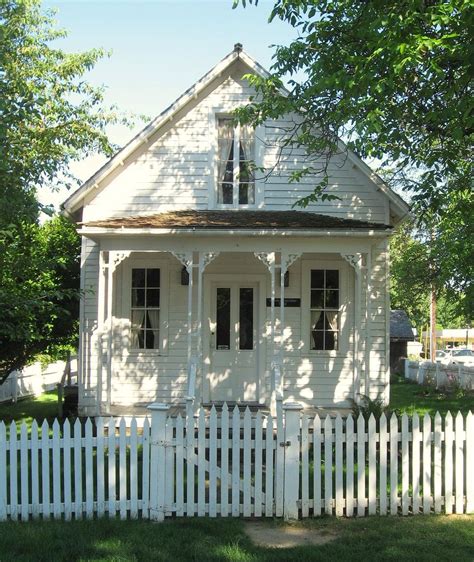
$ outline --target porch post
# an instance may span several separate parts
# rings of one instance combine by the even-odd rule
[[[211,398],[207,394],[207,389],[204,388],[204,379],[203,375],[204,371],[203,356],[203,347],[202,343],[203,339],[203,329],[202,331],[203,321],[202,317],[203,313],[203,274],[207,266],[215,259],[219,256],[220,252],[198,252],[198,279],[197,304],[198,308],[197,313],[198,317],[197,326],[197,368],[200,376],[202,397],[207,401]]]
[[[275,412],[276,404],[277,386],[280,387],[280,382],[277,382],[277,378],[281,381],[281,376],[277,376],[277,372],[280,373],[280,367],[278,363],[276,355],[275,336],[275,269],[276,267],[275,252],[254,252],[254,254],[269,270],[271,278],[271,307],[270,322],[271,354],[272,359],[271,362],[272,390],[271,395],[271,408],[272,412]]]
[[[280,255],[280,355],[279,359],[280,365],[280,377],[279,386],[276,390],[283,398],[283,382],[284,372],[285,342],[284,334],[285,328],[285,307],[284,303],[285,299],[285,275],[289,268],[301,255],[301,253],[289,253],[282,251]]]
[[[372,285],[372,269],[371,250],[370,248],[366,255],[366,326],[365,349],[366,354],[365,361],[366,365],[365,372],[365,394],[368,395],[370,386],[370,375],[371,353],[371,307]]]
[[[98,298],[97,328],[95,334],[95,338],[91,339],[97,348],[97,412],[100,416],[101,411],[103,384],[103,359],[102,336],[104,328],[105,316],[105,305],[106,293],[105,295],[106,277],[108,274],[108,264],[105,259],[105,252],[101,250],[99,253],[99,267],[98,290]]]
[[[109,251],[108,263],[107,290],[107,318],[106,322],[107,328],[107,397],[107,408],[110,409],[111,399],[112,362],[113,362],[114,345],[113,338],[114,340],[113,303],[113,284],[115,271],[122,261],[130,255],[131,251]],[[99,333],[99,344],[101,345],[101,338]]]
[[[340,254],[354,269],[355,273],[354,310],[354,344],[353,373],[354,395],[354,401],[359,404],[360,400],[360,359],[359,355],[360,345],[361,304],[361,282],[362,260],[362,253],[356,254]]]

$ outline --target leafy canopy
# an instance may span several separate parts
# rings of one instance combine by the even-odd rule
[[[39,0],[1,0],[0,5],[0,308],[2,315],[0,322],[0,381],[12,369],[21,367],[35,354],[74,341],[79,297],[79,238],[73,226],[63,218],[56,218],[44,225],[39,225],[40,206],[36,196],[37,190],[50,186],[70,185],[72,178],[69,172],[69,164],[96,151],[110,156],[114,148],[107,138],[106,126],[126,121],[114,108],[104,106],[104,89],[89,85],[84,76],[106,53],[99,48],[82,53],[66,53],[52,46],[67,33],[55,28],[52,12],[42,12]]]
[[[390,171],[391,184],[408,191],[421,213],[429,208],[437,210],[456,192],[470,193],[472,185],[472,147],[474,124],[472,97],[474,68],[474,5],[469,0],[276,0],[269,21],[277,18],[297,29],[299,37],[287,46],[276,46],[271,77],[248,76],[258,93],[253,103],[239,111],[239,119],[256,123],[291,112],[298,114],[304,122],[293,136],[294,144],[305,144],[315,156],[329,157],[341,150],[338,138],[343,138],[361,157],[380,159],[382,170]],[[285,95],[280,89],[289,75],[289,94]],[[325,186],[323,181],[313,197],[319,197]],[[248,0],[248,4],[257,4],[258,0]]]

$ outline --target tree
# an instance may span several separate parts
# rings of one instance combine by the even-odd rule
[[[65,32],[54,27],[53,13],[41,11],[39,0],[1,0],[0,5],[0,306],[2,313],[0,324],[0,382],[11,369],[20,367],[35,354],[71,338],[75,318],[77,314],[78,286],[78,237],[71,225],[63,219],[56,219],[44,226],[39,225],[40,206],[36,197],[37,190],[49,186],[71,185],[70,163],[95,152],[111,155],[114,148],[106,135],[106,127],[117,122],[127,122],[114,107],[104,107],[104,88],[92,87],[84,76],[106,52],[98,48],[82,53],[67,54],[51,44],[65,36]]]
[[[470,194],[472,186],[472,153],[474,129],[474,115],[472,99],[474,8],[471,0],[337,0],[277,0],[269,17],[287,22],[298,31],[298,38],[286,46],[276,46],[270,78],[248,76],[258,93],[253,103],[237,112],[241,120],[255,123],[290,112],[298,114],[303,123],[293,132],[292,144],[308,146],[316,162],[326,162],[341,149],[339,138],[345,139],[349,148],[354,150],[363,158],[379,158],[382,170],[390,171],[391,183],[409,192],[421,213],[428,210],[440,211],[452,196],[459,193]],[[325,179],[315,189],[313,198],[321,197],[325,186]],[[289,77],[289,94],[282,93],[283,79]],[[314,173],[314,167],[308,166],[305,173]],[[248,0],[250,5],[259,1]]]

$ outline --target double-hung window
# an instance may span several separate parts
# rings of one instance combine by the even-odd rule
[[[160,349],[160,285],[161,277],[159,268],[132,268],[131,297],[131,316],[132,332],[131,347],[134,349]]]
[[[234,125],[232,119],[227,117],[219,117],[217,121],[218,134],[217,153],[217,201],[218,205],[234,207],[245,206],[251,206],[255,204],[255,181],[254,177],[255,139],[254,129],[247,125]]]
[[[340,320],[340,306],[341,302],[340,293],[340,289],[339,270],[333,269],[311,269],[310,280],[310,350],[339,350]]]

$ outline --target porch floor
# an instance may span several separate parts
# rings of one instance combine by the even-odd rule
[[[151,414],[147,408],[149,404],[136,404],[131,406],[123,405],[112,405],[108,412],[102,414],[102,417],[121,417],[130,418],[132,417],[143,418]],[[310,407],[302,409],[307,416],[315,416],[317,413],[322,419],[329,415],[333,419],[339,414],[343,417],[347,417],[351,412],[351,408],[323,408]],[[227,402],[228,407],[230,412],[237,404],[240,411],[244,411],[248,407],[251,412],[255,413],[259,411],[263,414],[270,414],[270,409],[267,405],[254,402],[245,403]],[[175,404],[170,406],[168,413],[170,417],[175,417],[180,414],[184,417],[186,413],[186,407],[182,404]],[[215,402],[213,403],[203,403],[202,406],[205,410],[206,416],[209,414],[213,404],[218,412],[222,411],[223,402]]]

